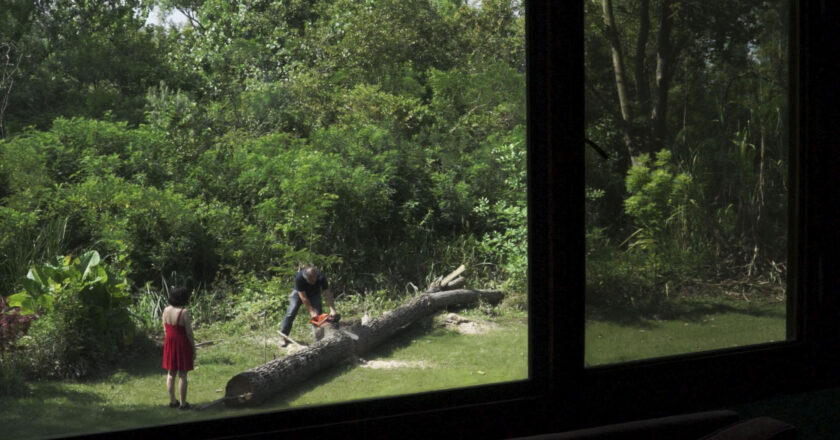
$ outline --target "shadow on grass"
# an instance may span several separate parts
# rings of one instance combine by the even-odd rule
[[[27,397],[14,399],[0,398],[0,404],[4,409],[3,437],[26,439],[88,434],[98,432],[118,430],[178,422],[177,417],[168,417],[167,408],[161,408],[144,405],[125,407],[116,407],[109,405],[106,399],[96,393],[69,389],[66,384],[53,382],[36,382],[31,385],[32,394]]]
[[[0,407],[4,407],[3,416],[3,433],[0,438],[33,439],[86,435],[99,433],[168,425],[224,417],[229,417],[247,413],[246,411],[181,411],[170,408],[163,404],[153,404],[112,405],[104,397],[95,393],[68,389],[67,383],[44,382],[32,384],[33,393],[28,397],[14,399],[0,396]]]
[[[658,321],[677,321],[698,322],[711,315],[724,314],[739,314],[752,317],[767,317],[784,318],[786,314],[784,308],[777,303],[753,303],[729,301],[710,299],[681,299],[641,305],[632,305],[620,306],[588,302],[586,308],[586,320],[604,321],[627,327],[646,329],[659,328]]]
[[[133,344],[121,357],[117,362],[109,365],[103,366],[101,370],[91,374],[91,376],[83,380],[83,382],[97,382],[105,380],[113,380],[112,376],[116,373],[124,374],[136,378],[140,378],[152,376],[159,376],[162,370],[161,366],[163,351],[154,341],[144,337],[138,337]]]

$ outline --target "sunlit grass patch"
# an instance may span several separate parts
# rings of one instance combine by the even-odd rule
[[[784,341],[786,337],[785,302],[755,304],[726,299],[713,302],[708,300],[683,303],[669,320],[652,316],[638,317],[634,320],[588,319],[586,326],[586,352],[585,361],[587,365],[599,365],[688,353],[698,352],[772,342]]]

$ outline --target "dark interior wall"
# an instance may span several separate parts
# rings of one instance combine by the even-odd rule
[[[786,422],[795,425],[801,439],[840,439],[840,395],[840,388],[827,389],[772,398],[735,406],[730,408],[745,417],[769,416]]]

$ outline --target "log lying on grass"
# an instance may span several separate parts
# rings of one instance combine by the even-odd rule
[[[478,302],[480,300],[494,303],[503,299],[503,292],[496,290],[482,290],[461,289],[445,291],[422,293],[405,304],[374,319],[366,325],[359,324],[348,328],[341,328],[340,324],[324,323],[325,337],[314,344],[290,355],[277,359],[234,376],[226,385],[224,401],[229,406],[254,405],[294,385],[299,384],[308,377],[343,360],[361,355],[389,338],[402,329],[420,319],[448,306],[464,305]]]

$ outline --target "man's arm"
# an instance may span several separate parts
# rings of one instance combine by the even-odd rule
[[[326,288],[323,292],[324,297],[330,309],[330,315],[335,315],[338,313],[337,312],[334,305],[334,300],[330,290]]]
[[[310,317],[315,317],[319,314],[318,313],[312,306],[307,296],[305,291],[297,290],[296,291],[297,293],[302,302],[307,308],[309,311]]]

